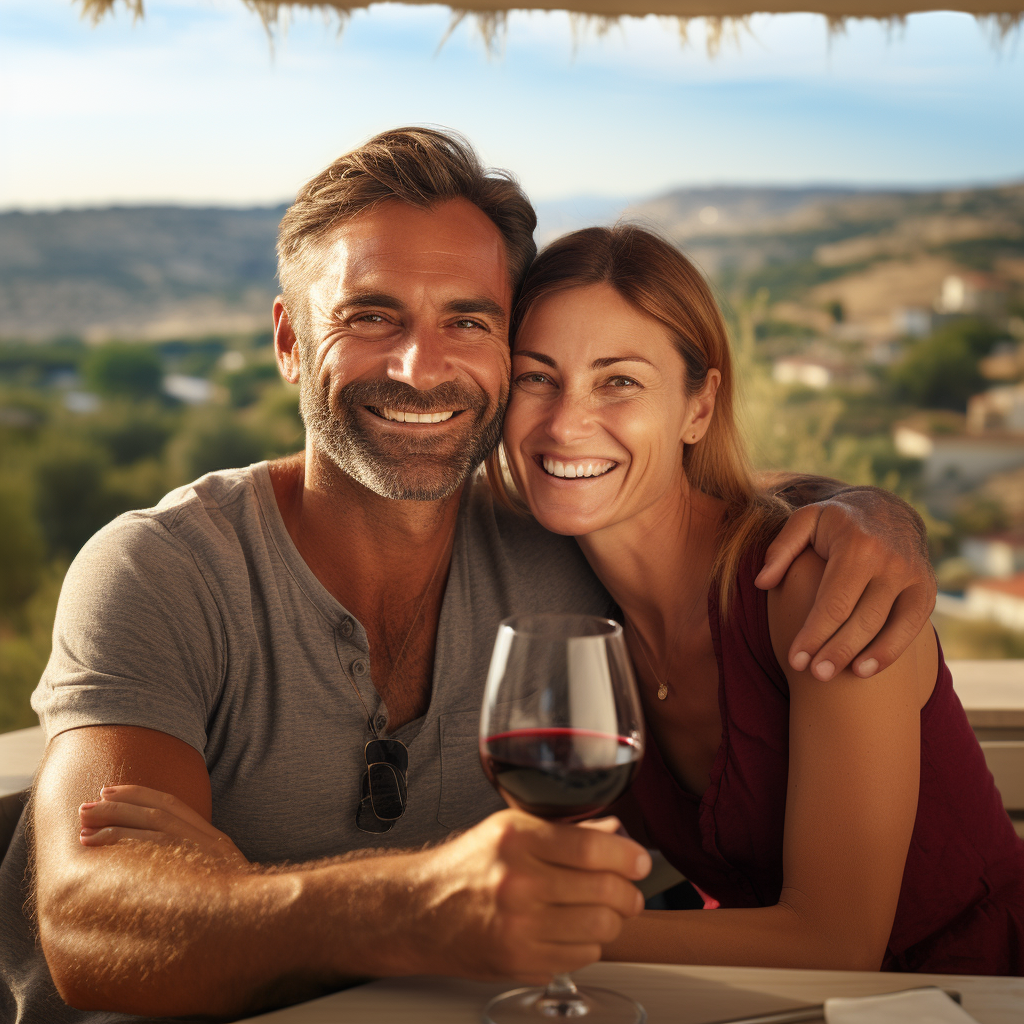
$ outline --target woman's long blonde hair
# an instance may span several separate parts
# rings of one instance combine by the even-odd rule
[[[666,327],[684,363],[686,398],[693,397],[703,389],[710,368],[721,373],[713,417],[704,438],[684,448],[683,467],[691,486],[726,503],[726,509],[711,577],[719,582],[721,606],[726,610],[739,561],[747,547],[772,533],[790,511],[783,500],[757,491],[736,423],[733,369],[727,332],[722,315],[703,276],[677,248],[651,232],[630,224],[609,228],[587,228],[562,237],[543,250],[529,270],[512,315],[511,342],[529,311],[540,299],[563,289],[608,283],[637,310]],[[500,446],[486,462],[489,483],[498,500],[519,512],[528,511],[502,466],[503,455]]]

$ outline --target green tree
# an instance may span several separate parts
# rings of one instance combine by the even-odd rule
[[[38,725],[38,719],[30,707],[29,698],[42,673],[50,654],[52,629],[57,602],[66,566],[61,563],[55,563],[47,568],[37,589],[25,605],[23,612],[23,627],[17,632],[0,631],[0,732]]]
[[[92,351],[84,361],[83,372],[87,385],[95,391],[103,395],[139,398],[156,397],[160,394],[163,375],[163,368],[159,353],[154,346],[140,343],[111,342],[98,347]]]
[[[211,471],[248,465],[272,454],[272,444],[264,434],[246,426],[229,413],[221,410],[209,410],[205,415],[196,418],[188,429],[176,439],[179,461],[186,479],[193,479]]]
[[[36,509],[39,522],[51,553],[68,558],[73,557],[90,536],[112,519],[135,504],[131,497],[109,486],[107,478],[110,462],[105,453],[85,443],[65,444],[50,438],[49,443],[41,450],[36,468]]]
[[[986,382],[979,370],[979,360],[990,351],[999,334],[994,326],[981,319],[963,319],[947,324],[930,337],[915,344],[902,361],[891,369],[889,378],[895,397],[923,408],[934,408],[964,411],[969,397],[985,388]]]
[[[0,485],[0,616],[7,617],[18,611],[39,585],[46,563],[46,552],[42,532],[34,516],[30,487],[25,481],[4,480]]]

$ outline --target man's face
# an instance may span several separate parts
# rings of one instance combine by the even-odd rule
[[[496,444],[507,399],[510,361],[507,335],[511,296],[502,235],[485,214],[467,200],[457,199],[425,211],[393,200],[342,224],[321,245],[311,283],[301,345],[300,407],[310,443],[345,473],[382,497],[435,501],[450,496]]]

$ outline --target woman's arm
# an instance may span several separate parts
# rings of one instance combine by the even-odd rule
[[[606,958],[670,962],[813,968],[878,970],[893,922],[917,806],[919,775],[920,711],[934,684],[937,663],[934,636],[925,629],[893,666],[868,681],[843,672],[827,685],[787,667],[791,696],[788,785],[783,853],[783,885],[779,904],[767,908],[650,912],[626,924],[618,940],[604,950]],[[799,557],[783,584],[768,596],[773,645],[780,664],[816,590],[824,564],[810,551]]]

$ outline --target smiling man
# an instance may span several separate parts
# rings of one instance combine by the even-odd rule
[[[0,1016],[24,1023],[116,1019],[109,1014],[238,1016],[376,974],[436,973],[539,980],[593,961],[643,903],[633,884],[649,867],[645,850],[606,830],[554,825],[502,807],[479,766],[476,725],[495,626],[502,617],[527,610],[608,613],[610,604],[572,542],[504,511],[470,474],[497,440],[508,391],[508,323],[516,289],[534,255],[532,207],[509,176],[485,172],[460,138],[422,128],[386,133],[340,159],[305,187],[281,224],[278,259],[283,295],[274,305],[275,340],[281,373],[300,387],[306,450],[283,460],[209,475],[168,495],[156,508],[122,516],[88,543],[68,573],[58,612],[52,658],[33,700],[50,740],[33,798],[35,900],[41,957],[19,908],[31,841],[24,821],[0,870],[2,977]],[[905,608],[861,656],[887,664],[929,611],[930,583],[912,517],[892,500],[863,492],[802,512],[783,537],[770,578],[811,538],[839,567],[803,643],[807,651],[845,665],[876,631],[897,594]],[[864,509],[889,508],[890,520],[860,531]],[[868,585],[856,617],[845,626],[835,617]]]

